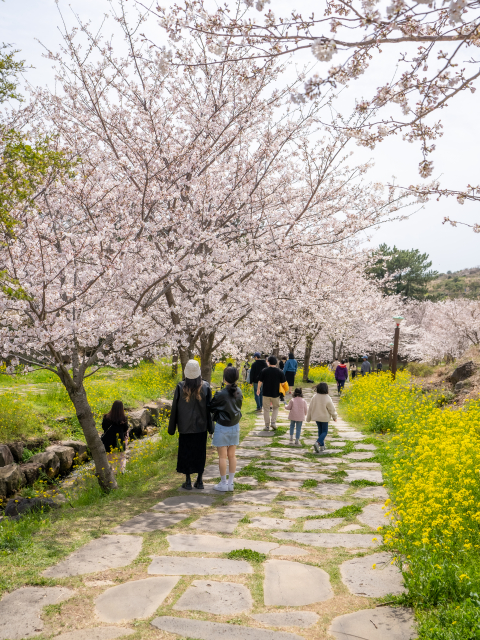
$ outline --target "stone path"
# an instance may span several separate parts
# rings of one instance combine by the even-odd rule
[[[342,420],[331,424],[326,453],[316,455],[312,446],[316,437],[316,424],[304,424],[300,447],[291,447],[288,434],[288,416],[282,405],[276,432],[263,432],[263,416],[258,416],[254,427],[238,449],[239,466],[236,477],[239,486],[253,488],[218,494],[213,488],[219,471],[216,463],[207,466],[205,491],[178,491],[78,550],[44,572],[52,587],[23,587],[0,600],[0,640],[19,640],[43,633],[57,640],[108,640],[136,633],[138,638],[228,640],[409,640],[416,638],[411,611],[401,608],[375,607],[376,598],[403,593],[402,577],[389,554],[382,550],[382,528],[390,523],[382,507],[387,495],[379,463],[375,462],[376,445],[363,442],[364,435]],[[64,603],[55,623],[41,617],[44,605]],[[267,474],[266,482],[258,480],[256,470]],[[358,487],[358,479],[377,484]],[[312,397],[311,389],[303,390],[307,401]]]

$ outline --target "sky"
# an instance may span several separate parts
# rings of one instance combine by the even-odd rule
[[[480,206],[474,203],[457,204],[454,199],[442,199],[408,211],[406,220],[389,222],[364,237],[366,245],[374,247],[383,242],[401,249],[415,248],[430,255],[434,269],[440,272],[453,271],[480,265],[480,236],[467,227],[442,224],[445,215],[468,223],[479,220]],[[21,56],[32,67],[27,74],[28,82],[36,86],[54,86],[54,76],[50,62],[42,57],[46,47],[54,51],[58,50],[61,42],[62,19],[59,9],[68,25],[75,26],[75,11],[85,20],[89,19],[94,26],[99,25],[110,9],[109,0],[58,0],[58,7],[55,0],[6,0],[0,6],[0,42],[8,43],[21,50]],[[437,148],[433,158],[435,166],[432,178],[440,178],[443,186],[462,189],[466,184],[479,184],[480,148],[480,129],[476,115],[480,112],[480,90],[476,94],[462,93],[451,107],[442,111],[441,118],[445,134],[436,142]],[[388,183],[395,177],[396,183],[405,186],[422,182],[416,170],[421,159],[418,147],[407,143],[397,137],[386,140],[373,151],[355,147],[349,165],[372,160],[375,165],[368,174],[370,181]],[[381,82],[395,70],[396,57],[388,51],[382,53],[376,65],[343,93],[339,100],[339,111],[346,114],[356,98],[370,95]],[[164,34],[153,21],[144,28],[150,37],[161,44],[165,39]],[[287,14],[292,5],[288,0],[276,0],[271,6],[276,15]],[[304,63],[311,65],[314,61],[308,51],[295,59],[291,74]],[[308,14],[312,4],[304,0],[296,0],[294,7]],[[105,35],[115,31],[115,25],[110,18],[104,28]],[[324,63],[318,63],[315,70],[321,72],[327,69]],[[133,0],[129,0],[127,6],[133,6]],[[164,0],[163,5],[168,7],[168,1]]]

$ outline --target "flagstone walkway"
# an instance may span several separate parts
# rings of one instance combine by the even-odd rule
[[[108,640],[129,635],[142,639],[269,640],[409,640],[416,637],[410,610],[376,605],[387,596],[403,592],[401,576],[390,555],[378,548],[382,544],[381,527],[388,523],[381,510],[386,497],[379,463],[369,461],[375,454],[375,445],[363,443],[364,435],[340,419],[331,425],[325,454],[315,454],[312,447],[317,435],[315,423],[304,424],[300,448],[289,444],[287,411],[280,409],[277,432],[263,432],[263,415],[258,416],[255,427],[239,446],[235,494],[213,491],[219,469],[215,463],[206,469],[206,491],[178,491],[144,513],[134,517],[80,549],[43,573],[52,586],[26,587],[6,595],[0,602],[0,640],[19,640],[36,636],[61,640]],[[43,606],[58,605],[58,613],[44,621]],[[358,487],[358,479],[378,484]],[[313,392],[304,390],[308,402]]]

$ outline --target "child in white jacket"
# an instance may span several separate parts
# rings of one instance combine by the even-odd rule
[[[296,436],[295,445],[300,446],[300,436],[303,422],[307,414],[308,407],[307,403],[303,397],[303,393],[301,388],[296,388],[292,398],[286,407],[289,411],[290,427],[290,443],[293,444],[293,440],[294,428],[296,431]]]
[[[325,439],[328,433],[328,423],[330,419],[337,421],[337,416],[335,407],[331,398],[328,394],[328,386],[326,382],[321,382],[316,386],[317,393],[312,399],[309,406],[307,416],[307,422],[316,421],[318,429],[318,439],[314,446],[315,451],[318,453],[325,451]]]

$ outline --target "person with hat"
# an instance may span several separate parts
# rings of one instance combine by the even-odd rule
[[[371,373],[371,366],[366,355],[362,357],[364,358],[363,359],[361,367],[361,374],[363,377],[366,373],[367,374]]]
[[[186,479],[181,488],[192,490],[191,475],[197,473],[197,479],[194,485],[196,489],[204,489],[202,477],[205,468],[206,454],[207,432],[212,434],[214,430],[211,414],[209,409],[212,398],[211,388],[208,382],[202,380],[200,366],[196,360],[189,360],[186,365],[184,373],[185,379],[177,384],[174,395],[170,417],[168,431],[173,436],[178,428],[179,438],[176,472],[186,475]]]
[[[255,361],[252,365],[250,371],[250,383],[253,384],[254,395],[256,403],[256,411],[261,411],[263,406],[263,393],[262,391],[257,395],[258,384],[260,380],[260,375],[263,369],[267,368],[267,364],[265,360],[262,356],[260,352],[255,352],[254,355]]]

